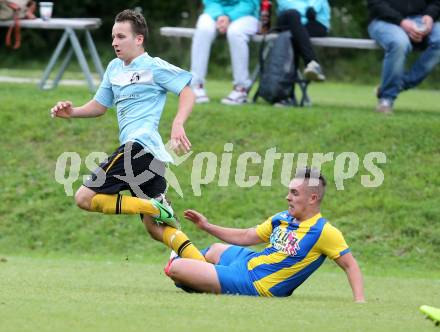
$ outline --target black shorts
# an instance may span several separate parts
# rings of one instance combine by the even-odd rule
[[[136,142],[128,142],[120,147],[104,162],[96,169],[92,173],[88,179],[84,182],[85,186],[97,193],[108,194],[116,194],[125,190],[130,190],[133,196],[144,198],[154,198],[166,192],[167,184],[164,175],[166,166],[164,162],[158,160],[150,153],[144,150],[143,146]]]

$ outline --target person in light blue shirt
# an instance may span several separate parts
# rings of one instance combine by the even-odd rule
[[[141,214],[144,225],[152,237],[164,243],[175,251],[186,257],[205,261],[205,259],[179,228],[178,222],[164,196],[167,185],[164,175],[166,163],[174,161],[166,150],[158,131],[159,122],[165,105],[167,92],[171,92],[179,96],[179,106],[171,130],[171,147],[177,150],[190,151],[191,144],[185,133],[184,124],[192,110],[195,98],[189,85],[192,78],[191,74],[158,58],[153,58],[145,52],[144,45],[147,35],[147,27],[144,16],[132,10],[124,10],[116,16],[112,32],[112,45],[117,56],[108,66],[100,86],[94,98],[83,106],[74,107],[70,101],[60,101],[51,110],[52,117],[68,118],[83,117],[95,117],[103,115],[107,109],[115,105],[118,118],[120,147],[92,173],[90,178],[76,191],[75,200],[78,206],[84,210],[109,214]],[[125,190],[131,190],[132,196],[119,194]]]
[[[130,141],[138,142],[160,161],[167,162],[173,162],[172,158],[166,150],[158,131],[158,126],[166,100],[166,95],[168,91],[178,95],[188,85],[192,78],[191,74],[158,58],[153,58],[147,53],[142,53],[127,65],[119,58],[114,59],[108,66],[101,84],[94,98],[100,104],[108,108],[115,105],[117,109],[117,116],[119,127],[119,136],[120,144],[124,144]]]
[[[206,92],[205,83],[211,46],[217,35],[225,34],[228,41],[231,59],[233,78],[233,89],[221,102],[228,105],[239,105],[247,102],[247,91],[251,84],[249,72],[249,50],[248,43],[251,36],[257,33],[258,28],[259,6],[260,0],[203,0],[204,9],[203,14],[199,16],[196,26],[195,32],[192,43],[191,60],[191,72],[194,76],[191,84],[196,97],[196,103],[204,103],[209,102],[209,98]]]
[[[314,50],[311,44],[310,37],[322,37],[326,36],[330,28],[330,7],[327,0],[277,0],[277,23],[278,29],[283,31],[287,30],[291,32],[292,38],[292,45],[294,49],[296,57],[302,59],[305,67],[304,72],[304,78],[310,81],[324,81],[325,77]],[[289,104],[289,101],[284,101],[281,103]]]

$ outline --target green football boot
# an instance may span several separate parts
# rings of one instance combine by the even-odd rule
[[[164,223],[168,225],[173,228],[180,229],[180,224],[177,220],[173,213],[173,210],[166,200],[165,201],[164,199],[162,203],[155,199],[150,199],[151,203],[159,210],[159,214],[158,216],[154,216],[154,218],[157,222]]]
[[[425,316],[433,321],[436,326],[439,326],[440,324],[440,308],[436,308],[431,306],[423,305],[420,308],[420,310]]]

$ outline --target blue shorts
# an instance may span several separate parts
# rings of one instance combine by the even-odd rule
[[[255,252],[243,247],[237,246],[231,246],[222,253],[219,263],[215,265],[215,267],[221,287],[221,292],[224,294],[234,294],[254,296],[259,296],[259,294],[255,288],[252,281],[247,267],[247,263],[255,254]]]

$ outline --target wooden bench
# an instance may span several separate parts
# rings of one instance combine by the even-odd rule
[[[39,19],[23,20],[20,21],[20,28],[25,29],[61,30],[64,31],[52,55],[40,81],[39,86],[42,89],[56,88],[72,58],[73,54],[75,54],[89,87],[90,91],[94,91],[96,88],[84,53],[76,32],[80,31],[84,32],[88,50],[97,72],[102,79],[104,71],[94,43],[90,31],[97,29],[101,26],[101,20],[98,18],[52,18],[48,20]],[[70,46],[67,52],[59,70],[51,86],[46,85],[49,77],[67,42],[70,41]],[[14,21],[0,21],[0,27],[9,27]]]
[[[374,40],[368,39],[349,38],[337,37],[313,37],[311,40],[312,44],[319,47],[355,49],[364,49],[373,50],[380,49],[380,47]],[[160,30],[160,34],[167,37],[188,38],[192,38],[196,29],[192,28],[176,27],[162,27]],[[307,92],[309,82],[299,79],[299,85],[302,92],[302,96],[300,104],[302,106],[311,106],[311,101]],[[260,67],[258,64],[251,75],[252,85],[253,85],[258,77]],[[250,38],[252,42],[260,43],[264,40],[264,35],[255,35]],[[270,46],[270,41],[277,37],[277,34],[274,33],[266,35],[265,40],[269,42],[269,48]],[[268,49],[264,52],[267,56]]]

